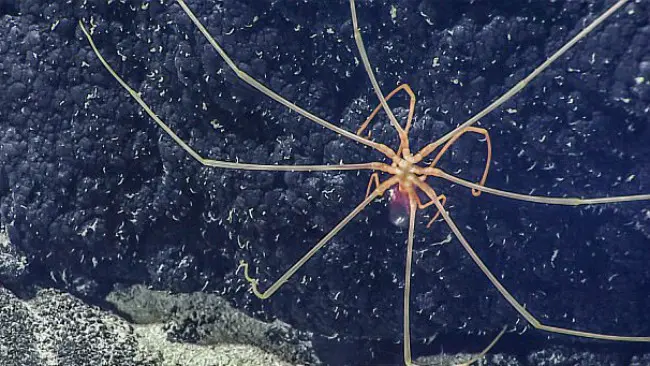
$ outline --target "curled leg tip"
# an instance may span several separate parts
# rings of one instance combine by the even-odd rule
[[[246,281],[249,282],[250,286],[250,290],[258,297],[262,299],[266,298],[265,294],[263,294],[259,291],[258,286],[259,280],[250,276],[248,272],[249,268],[249,266],[247,262],[243,260],[240,260],[239,265],[239,266],[237,270],[238,272],[240,268],[243,268],[243,274]]]
[[[243,269],[244,273],[244,277],[248,278],[248,263],[244,260],[240,260],[236,272],[236,274],[239,273],[240,269],[244,268]]]

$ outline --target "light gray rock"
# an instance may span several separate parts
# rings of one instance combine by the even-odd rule
[[[210,295],[171,295],[142,290],[138,299],[142,299],[146,294],[149,299],[166,299],[179,306],[177,313],[167,308],[146,307],[136,302],[131,303],[144,314],[148,311],[149,317],[133,317],[139,320],[147,319],[149,324],[132,324],[118,316],[95,306],[89,305],[71,295],[51,289],[40,290],[31,299],[21,299],[7,289],[0,287],[0,366],[97,366],[279,366],[290,366],[302,363],[286,361],[297,355],[280,355],[268,352],[248,343],[233,330],[264,330],[265,334],[295,334],[289,327],[249,320],[238,314],[218,298],[211,299],[209,303],[223,306],[202,309],[206,314],[210,312],[214,318],[226,323],[214,322],[212,326],[219,327],[224,331],[214,333],[213,337],[208,336],[210,325],[194,326],[205,331],[202,338],[190,343],[182,340],[184,333],[181,329],[190,330],[188,325],[182,326],[176,323],[182,317],[183,311],[196,306],[196,314],[202,314],[199,309]],[[262,342],[263,335],[258,334],[247,337],[279,352],[292,350],[288,342]],[[120,309],[128,308],[129,301],[122,296]],[[218,313],[225,308],[225,314]],[[241,321],[241,324],[227,323]],[[197,336],[203,331],[196,331]],[[185,319],[192,318],[187,314]],[[168,311],[156,312],[161,309]]]
[[[247,316],[231,307],[227,301],[217,295],[203,293],[175,294],[159,291],[152,291],[141,285],[136,285],[127,289],[113,292],[107,296],[107,301],[112,304],[121,312],[138,324],[163,323],[168,339],[178,342],[212,345],[225,344],[249,345],[277,355],[292,363],[321,364],[311,345],[312,334],[298,331],[286,324],[279,321],[266,323]],[[242,363],[242,365],[253,365],[253,363]]]
[[[49,289],[39,291],[32,299],[22,300],[5,288],[0,288],[0,366],[27,366],[34,365],[73,366],[94,365],[149,366],[160,365],[160,358],[144,349],[128,323],[114,315],[109,314],[97,308],[86,304],[70,295]]]

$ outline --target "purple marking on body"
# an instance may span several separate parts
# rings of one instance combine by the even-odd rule
[[[400,191],[399,186],[394,186],[388,191],[389,203],[389,219],[392,224],[401,228],[405,228],[408,226],[409,212],[409,202],[408,193]]]

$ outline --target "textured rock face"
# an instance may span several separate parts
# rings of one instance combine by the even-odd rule
[[[218,291],[235,305],[262,319],[278,318],[300,329],[342,339],[400,340],[405,231],[391,226],[383,203],[371,205],[271,299],[261,302],[251,295],[236,268],[240,259],[248,260],[266,287],[363,199],[368,173],[277,173],[230,171],[202,168],[160,131],[100,66],[75,24],[78,18],[94,26],[94,37],[109,61],[171,126],[204,156],[222,160],[276,164],[314,164],[370,161],[382,157],[311,123],[246,86],[235,77],[172,1],[142,4],[90,1],[81,6],[23,1],[1,6],[0,81],[5,88],[0,97],[0,220],[16,255],[30,259],[27,271],[2,271],[1,282],[43,282],[100,300],[115,282],[144,282],[160,289],[180,291]],[[553,196],[601,196],[650,192],[648,109],[650,105],[648,3],[630,3],[512,100],[480,122],[491,133],[495,160],[487,185],[507,190]],[[638,203],[572,209],[515,202],[485,195],[474,199],[469,192],[442,182],[431,183],[449,198],[448,209],[482,258],[513,293],[541,320],[551,324],[619,334],[647,334],[648,204]],[[411,143],[417,148],[449,131],[517,82],[605,7],[603,3],[510,4],[500,1],[441,3],[364,1],[357,4],[367,50],[385,93],[400,83],[410,83],[418,97]],[[377,104],[353,43],[348,2],[268,3],[252,1],[192,1],[190,5],[241,68],[289,99],[340,126],[353,131]],[[419,339],[439,333],[464,335],[498,331],[504,323],[516,325],[517,314],[504,302],[440,222],[428,231],[423,226],[434,213],[428,210],[418,215],[412,298],[412,332]],[[473,181],[480,176],[486,146],[469,135],[457,143],[442,163],[445,169]],[[373,127],[373,137],[388,144],[397,141],[382,116]],[[405,118],[405,100],[394,101],[397,118]]]
[[[254,319],[231,307],[225,299],[213,294],[198,293],[184,294],[171,294],[167,292],[150,290],[143,286],[137,285],[129,288],[117,290],[110,293],[106,300],[135,323],[141,325],[160,325],[163,330],[157,337],[179,344],[178,349],[187,348],[186,357],[182,364],[191,363],[192,355],[205,354],[202,358],[214,364],[219,364],[219,354],[228,355],[229,365],[263,365],[289,361],[293,363],[315,365],[321,364],[312,347],[312,335],[297,331],[288,325],[277,320],[271,323],[267,323]],[[154,344],[155,349],[169,356],[170,352],[163,352],[166,347]]]
[[[88,306],[74,297],[51,290],[41,291],[28,301],[23,301],[3,287],[0,291],[0,345],[3,349],[0,353],[0,362],[4,365],[12,366],[49,365],[92,365],[96,364],[113,365],[151,366],[160,364],[154,355],[149,353],[139,345],[131,327],[125,322],[113,315],[104,313],[99,309]]]
[[[111,293],[106,300],[121,312],[134,319],[134,323],[86,303],[70,295],[52,290],[43,290],[26,300],[20,299],[6,289],[0,288],[0,363],[6,366],[53,365],[160,366],[196,365],[253,366],[290,366],[289,360],[318,364],[307,344],[299,342],[298,333],[281,324],[266,324],[249,318],[233,309],[217,296],[203,294],[177,295],[147,290],[140,285],[129,289]]]

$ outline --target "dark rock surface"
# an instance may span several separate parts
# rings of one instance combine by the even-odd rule
[[[94,38],[107,59],[177,133],[207,158],[269,164],[315,164],[377,160],[382,157],[301,118],[237,80],[174,2],[46,2],[26,1],[0,3],[0,83],[5,86],[0,95],[0,220],[14,263],[28,263],[0,268],[0,282],[14,287],[51,286],[100,302],[116,283],[145,283],[159,290],[217,292],[238,308],[262,320],[280,319],[294,327],[344,344],[367,344],[340,357],[351,364],[385,351],[379,346],[402,340],[401,309],[406,232],[389,224],[384,203],[371,205],[269,300],[260,301],[249,293],[236,264],[247,259],[266,288],[363,199],[369,173],[280,173],[229,171],[201,167],[159,130],[100,65],[77,26],[79,18],[94,28]],[[509,102],[480,122],[492,134],[494,161],[487,186],[537,195],[590,197],[650,193],[650,65],[650,9],[647,2],[631,2]],[[598,332],[648,336],[650,213],[647,202],[573,208],[528,204],[485,195],[474,199],[467,190],[432,181],[433,187],[447,195],[449,211],[481,257],[514,295],[544,323]],[[611,3],[600,1],[515,2],[507,1],[456,1],[452,3],[359,1],[357,7],[368,54],[385,93],[400,83],[409,83],[417,93],[416,117],[410,140],[416,149],[449,131],[517,82]],[[293,102],[338,125],[354,131],[377,103],[355,49],[347,1],[273,2],[231,0],[189,2],[191,7],[241,68]],[[523,333],[526,324],[489,284],[441,222],[426,230],[424,226],[434,211],[419,213],[411,304],[413,337],[419,340],[495,334],[505,323]],[[456,144],[441,165],[448,171],[473,181],[480,177],[486,146],[469,135]],[[394,145],[396,140],[382,116],[373,129],[375,138]],[[625,360],[649,349],[607,344]],[[580,348],[593,343],[566,337],[552,337],[552,341]],[[393,101],[398,116],[405,117],[405,100]],[[546,334],[526,331],[526,335],[543,344]],[[435,354],[439,349],[418,345],[419,354]],[[524,340],[515,347],[525,355],[532,351]],[[399,360],[400,346],[393,346]]]

